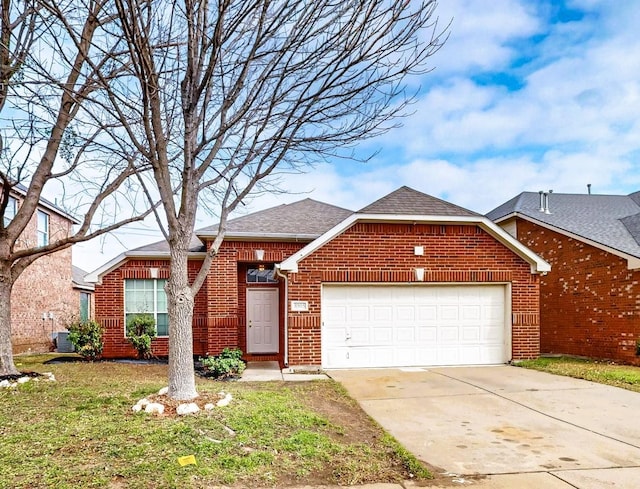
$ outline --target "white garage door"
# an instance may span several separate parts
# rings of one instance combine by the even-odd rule
[[[322,359],[324,368],[342,368],[494,364],[505,363],[510,358],[505,325],[505,285],[424,285],[411,286],[377,285],[324,285],[322,296]]]

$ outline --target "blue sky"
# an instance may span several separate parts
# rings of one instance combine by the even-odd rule
[[[247,204],[244,213],[308,197],[356,210],[404,184],[484,214],[522,191],[552,190],[563,193],[585,193],[589,182],[594,193],[626,194],[640,189],[640,36],[636,35],[640,21],[640,1],[580,0],[555,1],[507,0],[441,0],[436,12],[442,25],[452,22],[448,42],[430,59],[434,70],[411,84],[420,88],[420,96],[413,108],[414,114],[402,121],[403,126],[364,144],[358,150],[365,154],[380,151],[369,163],[343,162],[319,165],[305,174],[288,176],[281,182],[290,195],[260,196]],[[160,239],[160,234],[137,226],[114,236],[74,247],[74,263],[90,271],[124,250],[123,241],[131,248]],[[199,226],[210,225],[214,219],[204,216]]]

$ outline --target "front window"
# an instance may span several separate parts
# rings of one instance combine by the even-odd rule
[[[4,215],[4,227],[8,226],[15,216],[17,209],[17,200],[13,197],[9,197],[6,209]]]
[[[37,211],[37,242],[38,246],[45,246],[49,244],[49,215],[41,211]]]
[[[90,317],[90,293],[80,292],[80,320],[83,322],[88,321]]]
[[[246,278],[247,283],[277,283],[278,281],[275,275],[274,269],[268,269],[262,266],[256,268],[248,268]]]
[[[166,294],[164,288],[166,281],[165,279],[127,279],[125,282],[125,326],[133,315],[144,313],[153,315],[156,323],[156,331],[158,336],[168,336],[168,318]]]

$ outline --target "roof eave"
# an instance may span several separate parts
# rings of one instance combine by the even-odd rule
[[[312,241],[320,236],[319,234],[309,234],[299,233],[295,234],[287,233],[266,233],[244,232],[227,232],[225,235],[225,240],[236,241],[292,241],[297,242],[304,241],[308,242]],[[215,239],[218,233],[210,232],[206,232],[204,233],[197,233],[196,236],[201,239]]]
[[[128,259],[132,258],[151,259],[170,260],[170,254],[168,251],[164,252],[152,252],[134,251],[128,251],[121,254],[85,276],[85,282],[96,284],[102,284],[102,277],[116,269]],[[188,252],[188,258],[203,258],[206,256],[206,252]]]
[[[312,242],[285,260],[280,265],[280,269],[285,272],[298,273],[298,263],[315,251],[339,235],[357,222],[376,222],[399,223],[403,222],[424,223],[455,224],[471,224],[479,226],[530,264],[532,273],[545,273],[551,270],[550,264],[545,261],[497,225],[482,215],[472,216],[436,216],[414,215],[372,214],[353,214]]]
[[[70,221],[72,224],[77,225],[81,223],[81,221],[75,217],[69,214],[54,204],[45,199],[41,197],[38,202],[38,205]],[[10,190],[18,194],[23,198],[26,198],[28,190],[26,189],[19,188],[15,186]]]

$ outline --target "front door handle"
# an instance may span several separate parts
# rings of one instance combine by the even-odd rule
[[[249,320],[249,328],[253,327],[252,326],[252,320]]]

